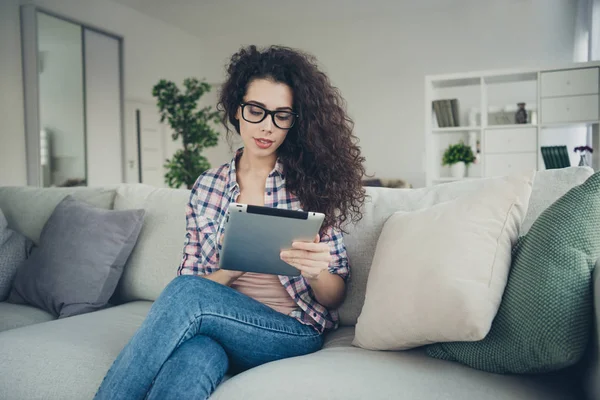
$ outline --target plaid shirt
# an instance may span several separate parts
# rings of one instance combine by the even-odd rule
[[[178,275],[201,275],[213,273],[219,269],[219,254],[224,226],[224,219],[230,202],[235,202],[240,192],[236,177],[236,161],[242,154],[243,148],[238,150],[231,162],[205,172],[197,180],[191,192],[190,200],[186,207],[186,220],[187,230],[182,260],[178,270]],[[338,310],[329,310],[318,302],[307,280],[301,276],[295,277],[279,276],[279,280],[293,300],[297,303],[299,309],[289,314],[301,322],[312,326],[321,333],[338,327]],[[298,198],[286,190],[283,166],[278,159],[275,167],[268,176],[265,189],[265,206],[293,210],[302,209]],[[321,237],[321,242],[329,244],[332,260],[329,267],[329,273],[339,274],[346,282],[350,272],[347,255],[341,231],[330,227]]]

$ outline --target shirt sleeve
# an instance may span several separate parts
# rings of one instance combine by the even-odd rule
[[[343,233],[337,228],[330,227],[321,237],[320,242],[329,244],[330,254],[333,257],[328,269],[330,273],[340,275],[346,282],[350,276],[350,268],[346,248],[344,242]]]
[[[218,270],[218,257],[217,236],[219,224],[221,196],[216,195],[213,184],[207,184],[207,176],[200,176],[191,191],[190,199],[185,208],[186,220],[186,233],[182,260],[178,269],[178,275],[203,275],[212,273]]]

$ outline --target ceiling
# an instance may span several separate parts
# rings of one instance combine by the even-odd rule
[[[208,34],[213,35],[226,35],[226,32],[219,32],[227,29],[227,21],[234,18],[238,22],[243,15],[246,26],[257,28],[264,24],[269,24],[284,27],[301,24],[305,22],[321,22],[326,24],[328,20],[335,19],[363,20],[372,17],[380,18],[384,17],[404,16],[412,10],[434,10],[438,12],[449,9],[477,7],[481,0],[316,0],[256,0],[250,1],[234,0],[111,0],[130,7],[140,12],[174,26],[197,37],[204,37]],[[533,0],[507,0],[513,3],[527,3]]]

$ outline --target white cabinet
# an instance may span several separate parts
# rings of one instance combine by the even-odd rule
[[[542,119],[544,124],[591,121],[595,121],[599,119],[599,95],[586,95],[584,96],[576,96],[549,98],[542,98]]]
[[[496,154],[487,154],[485,160],[485,176],[489,177],[504,176],[512,174],[535,170],[537,169],[537,163],[536,152],[531,153]]]
[[[537,147],[537,128],[520,128],[518,129],[492,129],[486,130],[485,152],[490,154],[520,152],[535,152]]]
[[[524,171],[544,169],[546,164],[541,152],[542,147],[556,146],[567,151],[571,159],[571,165],[576,165],[578,158],[573,152],[575,147],[587,145],[595,148],[590,161],[594,168],[600,170],[600,105],[600,61],[551,66],[547,68],[498,70],[427,76],[425,80],[425,126],[427,158],[425,162],[427,186],[464,178],[452,176],[449,166],[442,165],[444,153],[450,146],[462,142],[478,152],[476,164],[469,166],[466,178],[482,178],[507,175]],[[461,124],[445,127],[437,124],[439,112],[443,120],[448,115],[436,105],[450,102],[453,120],[459,120]]]
[[[541,72],[541,98],[551,97],[566,96],[592,94],[597,94],[599,91],[599,68],[582,68],[569,70],[550,72]]]
[[[541,116],[543,124],[595,121],[599,119],[600,113],[598,98],[600,73],[600,68],[595,67],[591,68],[581,68],[547,72],[542,72],[540,77],[541,85],[540,93],[541,101]]]

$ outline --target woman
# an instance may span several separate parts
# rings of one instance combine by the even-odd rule
[[[224,112],[223,123],[231,136],[230,123],[244,143],[231,162],[203,173],[196,182],[186,209],[187,231],[183,258],[176,278],[167,286],[153,305],[145,321],[111,367],[97,394],[96,399],[203,399],[209,397],[227,372],[235,373],[272,361],[311,353],[321,349],[323,333],[338,326],[337,308],[343,300],[349,267],[342,234],[342,224],[348,220],[359,221],[364,195],[361,180],[364,173],[363,158],[352,134],[352,123],[344,111],[342,98],[310,56],[285,47],[271,47],[261,51],[252,46],[233,55],[228,70],[228,78],[222,90],[219,105]],[[281,252],[281,258],[302,272],[298,277],[275,276],[218,269],[218,261],[223,218],[230,202],[289,209],[299,209],[322,212],[326,215],[322,230],[313,243],[294,243],[292,249]]]

